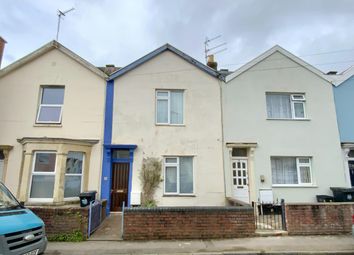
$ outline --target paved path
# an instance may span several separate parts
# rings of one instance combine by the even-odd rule
[[[122,218],[120,213],[111,213],[102,223],[97,230],[93,233],[89,239],[91,241],[116,241],[121,240],[121,218]]]
[[[262,237],[218,240],[197,240],[175,241],[149,241],[139,242],[117,241],[89,241],[78,243],[61,243],[53,242],[49,243],[47,250],[45,254],[65,255],[70,254],[75,255],[112,254],[193,254],[225,254],[229,255],[234,254],[320,254],[354,254],[354,238],[351,236],[309,236],[305,237],[299,236],[284,236],[280,237]]]

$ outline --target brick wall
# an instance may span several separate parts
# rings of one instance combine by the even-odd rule
[[[88,207],[82,208],[75,206],[58,206],[54,207],[48,206],[29,206],[26,208],[30,209],[44,221],[46,230],[48,237],[60,234],[69,234],[74,232],[78,230],[82,233],[85,238],[87,237],[88,221]]]
[[[166,239],[196,239],[201,238],[205,239],[210,238],[232,238],[254,236],[255,232],[255,226],[253,209],[250,207],[180,207],[177,208],[174,207],[170,208],[127,208],[124,214],[124,228],[123,239],[128,240],[143,240]]]
[[[288,235],[322,235],[345,234],[351,233],[352,223],[352,216],[354,213],[354,203],[318,203],[314,204],[286,204],[286,216]]]

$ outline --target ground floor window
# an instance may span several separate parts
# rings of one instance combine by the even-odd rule
[[[35,152],[34,157],[34,162],[32,172],[32,178],[31,185],[30,198],[34,198],[51,199],[53,198],[54,185],[55,181],[55,174],[56,156],[56,152]]]
[[[272,181],[273,185],[281,184],[290,185],[307,185],[312,184],[311,161],[311,157],[271,157]]]
[[[193,157],[189,156],[185,156],[181,157],[166,157],[164,160],[164,188],[165,194],[193,194],[194,190],[193,179]]]
[[[69,151],[67,157],[66,162],[64,195],[64,198],[69,198],[78,197],[81,191],[82,187],[82,177],[83,169],[84,153],[82,152],[75,152]]]

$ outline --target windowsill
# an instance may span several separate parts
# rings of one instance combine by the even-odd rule
[[[177,127],[184,127],[187,125],[183,124],[161,124],[155,123],[155,126],[162,126]]]
[[[60,123],[36,123],[32,126],[35,127],[62,127],[62,124]]]
[[[318,186],[314,184],[309,185],[295,184],[294,185],[288,184],[280,184],[276,185],[272,185],[273,188],[317,188]]]
[[[196,197],[196,195],[194,194],[164,194],[163,197]]]
[[[278,121],[276,120],[285,121],[309,121],[312,119],[308,118],[298,119],[293,119],[279,118],[268,118],[265,120],[274,120]]]

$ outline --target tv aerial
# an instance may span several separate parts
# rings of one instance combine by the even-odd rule
[[[227,44],[226,42],[219,44],[215,46],[210,45],[211,42],[218,39],[222,37],[223,36],[219,35],[218,36],[211,38],[206,37],[205,42],[204,40],[204,44],[205,60],[207,64],[208,58],[210,55],[214,55],[224,51],[228,49],[226,47],[221,49],[219,48],[224,46]],[[217,50],[216,51],[212,52],[213,50]]]
[[[65,11],[62,11],[58,9],[57,13],[58,17],[58,22],[57,29],[56,40],[57,42],[59,37],[60,23],[63,16],[66,16],[66,14],[76,9],[74,8],[72,8]]]

